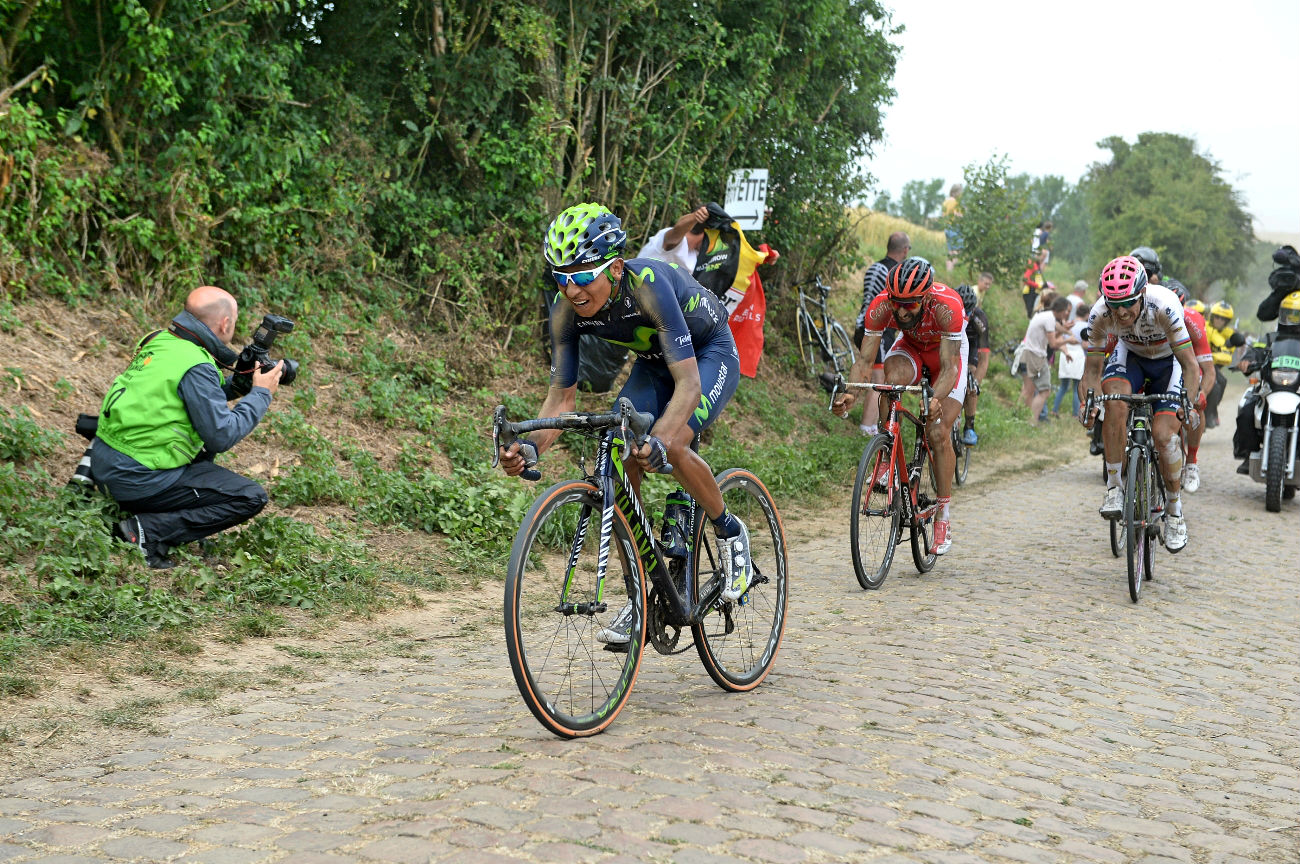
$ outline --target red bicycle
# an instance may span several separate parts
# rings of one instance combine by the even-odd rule
[[[850,514],[851,552],[857,580],[864,589],[878,589],[887,577],[903,526],[908,527],[913,561],[919,573],[927,573],[933,568],[936,558],[933,548],[933,525],[938,509],[933,455],[925,430],[929,417],[928,407],[932,392],[928,385],[895,385],[849,382],[837,377],[831,403],[840,391],[850,389],[870,390],[886,395],[888,410],[880,432],[867,442],[859,464],[853,491]],[[920,393],[921,403],[919,418],[902,405],[902,393]],[[907,419],[914,428],[911,460],[907,458],[901,419]]]

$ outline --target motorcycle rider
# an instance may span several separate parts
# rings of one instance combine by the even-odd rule
[[[1247,373],[1264,360],[1274,342],[1280,339],[1300,339],[1300,291],[1293,291],[1281,301],[1278,312],[1278,325],[1275,332],[1267,334],[1264,341],[1256,343],[1249,348],[1237,365],[1240,372]],[[1244,460],[1237,468],[1237,474],[1248,475],[1250,456],[1262,446],[1263,440],[1261,431],[1255,426],[1255,407],[1261,397],[1259,388],[1253,388],[1247,392],[1238,413],[1233,441],[1234,456]]]

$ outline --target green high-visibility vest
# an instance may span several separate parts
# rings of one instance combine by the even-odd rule
[[[110,446],[149,468],[157,470],[174,468],[189,464],[205,445],[194,428],[178,391],[180,380],[194,366],[206,363],[218,369],[211,355],[202,347],[164,331],[142,341],[129,367],[113,381],[101,406],[97,436]]]

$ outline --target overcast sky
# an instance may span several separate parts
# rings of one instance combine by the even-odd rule
[[[1110,153],[1095,146],[1103,138],[1117,134],[1131,142],[1143,131],[1170,132],[1194,138],[1199,151],[1220,163],[1223,177],[1243,194],[1257,231],[1300,232],[1300,0],[1241,0],[1215,3],[1156,0],[1096,0],[1086,4],[1017,0],[963,3],[950,0],[885,0],[896,9],[893,22],[906,26],[894,84],[898,96],[885,112],[885,139],[867,165],[879,186],[897,198],[907,180],[943,177],[945,193],[969,163],[983,164],[994,154],[1008,155],[1011,173],[1056,174],[1076,183],[1092,162],[1106,161]]]

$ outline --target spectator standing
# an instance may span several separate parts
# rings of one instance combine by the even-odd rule
[[[949,272],[953,270],[958,256],[963,247],[963,239],[959,230],[952,224],[953,220],[960,218],[962,214],[960,207],[959,200],[964,190],[963,183],[954,183],[950,188],[949,196],[944,200],[941,211],[945,229],[947,256],[946,267]]]
[[[1086,355],[1082,347],[1083,335],[1090,310],[1090,306],[1077,306],[1071,309],[1067,321],[1070,333],[1079,344],[1065,344],[1058,353],[1058,376],[1059,382],[1052,410],[1053,417],[1059,417],[1059,410],[1067,389],[1072,395],[1072,414],[1079,417],[1080,401],[1078,385],[1085,367]]]
[[[863,300],[856,323],[853,340],[856,351],[860,351],[865,332],[864,319],[869,305],[885,288],[889,274],[908,256],[911,248],[909,236],[904,232],[895,232],[889,237],[885,256],[870,265],[864,275],[863,290]],[[887,329],[883,332],[877,358],[873,362],[870,380],[874,383],[884,383],[883,360],[884,354],[890,349],[897,334],[894,329]],[[879,405],[877,399],[864,399],[863,416],[859,427],[864,435],[873,435],[877,433]]]
[[[1027,318],[1032,318],[1039,293],[1045,284],[1045,279],[1039,262],[1036,257],[1030,257],[1022,277],[1022,294]]]
[[[1039,312],[1031,318],[1024,337],[1023,360],[1027,368],[1022,387],[1022,398],[1030,407],[1029,421],[1031,426],[1037,426],[1051,388],[1051,377],[1048,348],[1058,349],[1067,344],[1078,344],[1079,340],[1066,332],[1061,332],[1069,312],[1069,301],[1062,297],[1056,297],[1049,309]]]
[[[709,217],[709,210],[705,204],[683,215],[672,225],[664,228],[650,238],[640,250],[637,257],[651,257],[677,265],[690,274],[694,271],[697,261],[700,247],[705,236],[705,223]]]
[[[978,302],[982,305],[982,300],[992,285],[993,281],[993,274],[987,271],[984,271],[979,274],[975,288]]]
[[[1050,220],[1044,220],[1034,230],[1031,241],[1031,257],[1037,259],[1041,267],[1046,267],[1050,258],[1050,237],[1053,224]]]
[[[1081,279],[1076,281],[1070,295],[1067,298],[1071,305],[1071,311],[1070,320],[1072,321],[1083,313],[1086,317],[1086,311],[1081,313],[1081,310],[1088,310],[1092,307],[1087,301],[1086,296],[1086,292],[1088,288],[1088,281]]]

